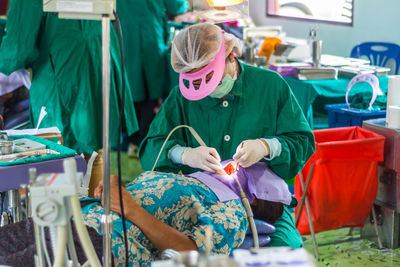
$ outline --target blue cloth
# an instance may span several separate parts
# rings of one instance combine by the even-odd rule
[[[153,172],[144,172],[131,183],[127,187],[135,201],[158,219],[193,239],[200,251],[205,251],[207,239],[205,235],[206,229],[212,229],[211,254],[231,254],[233,248],[239,247],[243,240],[248,226],[245,211],[239,200],[233,200],[225,202],[220,202],[215,194],[204,184],[193,178],[167,173]],[[129,258],[130,266],[150,266],[150,261],[159,259],[160,253],[134,224],[126,221],[129,243]],[[115,266],[123,266],[125,258],[122,221],[118,214],[112,213],[112,218],[114,222],[114,231],[112,235],[112,248]],[[99,203],[93,203],[82,208],[85,223],[100,232],[100,219],[103,209]]]

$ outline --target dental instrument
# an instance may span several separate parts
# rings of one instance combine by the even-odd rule
[[[71,233],[70,219],[73,217],[79,238],[85,254],[91,267],[95,267],[102,266],[97,256],[83,220],[78,194],[79,183],[77,179],[82,179],[82,173],[77,173],[75,160],[67,158],[64,162],[64,167],[65,173],[60,173],[42,174],[36,178],[33,171],[31,171],[31,183],[28,188],[31,196],[32,213],[34,224],[37,253],[35,256],[35,262],[36,266],[51,266],[51,265],[44,239],[44,227],[50,227],[50,230],[54,260],[53,266],[79,266],[76,255]],[[68,259],[67,248],[71,259]]]

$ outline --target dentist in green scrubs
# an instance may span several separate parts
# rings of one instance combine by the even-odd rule
[[[159,161],[156,169],[160,171],[190,173],[201,170],[214,172],[221,168],[220,161],[233,158],[244,168],[263,160],[275,173],[284,179],[291,179],[298,174],[315,149],[314,136],[295,98],[286,82],[275,72],[243,64],[237,60],[236,55],[240,55],[240,41],[227,33],[221,35],[221,29],[214,25],[205,23],[188,27],[177,35],[173,42],[172,51],[172,65],[175,71],[180,72],[180,86],[173,89],[153,121],[148,134],[142,143],[139,156],[144,170],[150,170],[162,145],[171,130],[176,126],[183,124],[193,127],[208,146],[200,146],[187,129],[180,129],[171,136]],[[296,248],[302,246],[302,239],[295,227],[293,219],[286,206],[282,217],[275,223],[276,231],[271,237],[270,246],[289,246]],[[221,61],[219,52],[223,49],[224,53]]]

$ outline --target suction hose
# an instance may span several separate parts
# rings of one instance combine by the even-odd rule
[[[190,132],[194,137],[198,143],[202,146],[206,146],[206,144],[192,127],[185,125],[179,125],[172,129],[166,138],[164,142],[156,159],[151,171],[153,172],[154,171],[156,166],[163,151],[167,142],[172,134],[178,129],[183,128],[188,128]]]
[[[58,226],[57,231],[57,243],[56,252],[55,256],[54,267],[63,267],[65,262],[66,249],[67,239],[67,227],[65,226]]]
[[[81,208],[78,196],[77,195],[70,197],[70,202],[75,225],[82,246],[86,256],[89,262],[91,267],[100,267],[101,264],[97,256],[90,238],[83,220],[83,217],[81,213]],[[64,170],[68,180],[70,184],[74,184],[76,188],[77,193],[79,188],[76,177],[76,163],[74,159],[68,159],[64,161]]]
[[[239,181],[235,178],[237,184],[238,184],[240,192],[241,200],[246,212],[248,221],[249,221],[250,227],[252,232],[254,245],[254,249],[259,249],[259,241],[253,213],[249,202]]]

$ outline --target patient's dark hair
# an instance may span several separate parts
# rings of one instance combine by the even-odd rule
[[[255,219],[257,219],[265,221],[271,224],[275,223],[275,221],[281,217],[283,213],[284,208],[284,204],[279,202],[274,202],[265,200],[257,199],[257,203],[255,206],[251,205],[251,206],[253,213]]]

